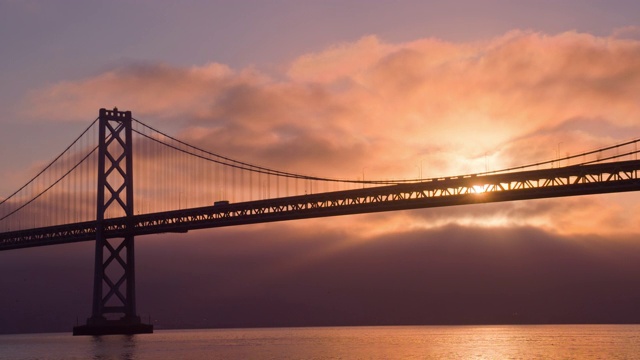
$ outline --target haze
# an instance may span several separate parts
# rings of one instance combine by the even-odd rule
[[[0,63],[0,155],[0,198],[7,196],[74,139],[105,107],[133,111],[135,117],[195,145],[242,160],[291,172],[348,178],[407,178],[455,175],[535,162],[640,137],[640,5],[634,1],[444,1],[269,1],[108,1],[0,1],[0,43],[4,48]],[[627,193],[385,213],[197,231],[137,238],[138,312],[159,328],[351,325],[541,323],[639,323],[640,241],[638,193]],[[94,243],[75,244],[0,252],[0,333],[66,331],[90,314]]]

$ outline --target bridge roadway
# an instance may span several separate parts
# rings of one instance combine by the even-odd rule
[[[380,186],[353,190],[320,193],[179,210],[137,215],[128,219],[124,217],[107,219],[104,223],[105,237],[110,238],[122,237],[126,234],[142,235],[172,232],[185,232],[198,229],[331,216],[471,204],[570,196],[635,191],[640,190],[640,159],[607,163],[569,166],[551,169],[535,170],[487,175],[474,175],[426,180],[422,182]],[[70,224],[0,233],[0,250],[5,250],[95,240],[97,221]]]

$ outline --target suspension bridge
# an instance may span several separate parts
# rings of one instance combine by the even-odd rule
[[[66,149],[15,192],[0,200],[0,250],[6,250],[96,240],[92,313],[86,324],[74,327],[74,335],[128,334],[153,332],[152,324],[143,324],[136,311],[134,236],[171,232],[182,233],[197,229],[343,215],[459,205],[633,191],[640,190],[640,162],[637,158],[639,139],[564,157],[565,167],[556,159],[496,171],[440,178],[375,180],[328,178],[287,172],[234,159],[188,144],[135,119],[129,111],[100,109],[98,117]]]

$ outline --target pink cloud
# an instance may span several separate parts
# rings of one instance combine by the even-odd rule
[[[570,32],[553,35],[520,31],[514,31],[484,42],[456,43],[427,38],[393,45],[370,35],[352,43],[343,43],[294,59],[284,73],[268,75],[257,69],[234,70],[220,63],[178,69],[165,64],[133,64],[78,81],[69,81],[36,91],[27,100],[32,118],[87,121],[97,114],[97,108],[116,106],[133,111],[135,117],[158,127],[178,119],[179,136],[190,143],[234,158],[287,171],[340,178],[412,178],[471,173],[544,160],[620,141],[639,133],[638,119],[640,115],[640,42],[628,36],[600,37],[583,33]],[[533,214],[529,216],[515,210],[516,205],[495,205],[502,219],[511,219],[521,225],[537,225],[547,221],[551,230],[580,232],[581,219],[558,216],[561,203],[548,207],[525,205]],[[581,215],[599,217],[591,223],[613,231],[614,223],[629,231],[638,231],[634,224],[616,218],[615,213],[629,211],[629,204],[609,205],[596,199],[597,206],[584,206],[586,200],[571,200],[565,203],[582,206]],[[459,211],[468,217],[481,216],[468,207]],[[439,223],[456,222],[457,213]],[[599,212],[601,205],[610,210]],[[599,232],[595,225],[588,231]]]

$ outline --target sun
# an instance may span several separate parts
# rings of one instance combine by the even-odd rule
[[[473,193],[478,194],[482,194],[486,192],[488,187],[487,185],[474,185],[473,187],[472,185]]]

